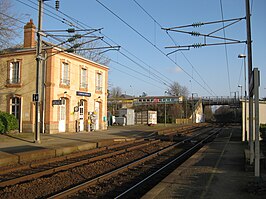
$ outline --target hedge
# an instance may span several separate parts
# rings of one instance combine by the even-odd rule
[[[0,133],[4,133],[9,132],[13,130],[17,130],[19,127],[18,121],[15,117],[14,115],[4,112],[1,112],[0,110]]]

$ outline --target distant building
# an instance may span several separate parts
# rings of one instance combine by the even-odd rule
[[[89,113],[93,113],[95,118],[94,122],[95,130],[103,129],[107,129],[107,95],[108,67],[97,63],[73,53],[68,53],[57,47],[54,47],[43,41],[43,57],[47,57],[43,64],[40,71],[40,77],[44,77],[43,85],[41,78],[39,87],[40,95],[40,123],[41,131],[47,133],[70,132],[79,130],[82,131],[87,130]],[[27,132],[33,132],[35,124],[35,104],[32,99],[36,88],[36,55],[35,26],[32,20],[24,26],[24,44],[22,48],[6,49],[0,53],[0,69],[1,73],[0,82],[0,110],[14,114],[19,121],[20,131]]]

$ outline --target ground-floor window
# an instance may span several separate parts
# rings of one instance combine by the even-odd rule
[[[18,121],[19,123],[19,132],[20,130],[20,123],[21,107],[21,98],[17,97],[14,97],[10,98],[10,113],[14,115]]]

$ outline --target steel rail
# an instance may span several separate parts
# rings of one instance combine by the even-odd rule
[[[117,174],[125,171],[138,165],[162,154],[174,148],[179,145],[192,140],[201,135],[205,134],[207,132],[202,132],[204,133],[199,133],[193,137],[187,138],[179,142],[160,150],[128,164],[118,168],[110,172],[101,175],[93,179],[92,179],[80,184],[58,193],[49,197],[48,198],[48,199],[52,199],[54,198],[59,199],[75,193],[86,188],[91,185],[99,182]],[[191,149],[184,153],[179,156],[175,159],[179,159],[184,156],[196,147],[197,147],[211,137],[219,132],[220,128],[219,130],[217,130],[206,138],[202,140]]]
[[[12,185],[26,181],[42,177],[43,176],[49,175],[54,173],[57,172],[63,171],[76,167],[103,159],[111,157],[115,155],[121,154],[124,153],[141,148],[148,145],[160,142],[160,140],[154,140],[136,146],[132,146],[127,148],[118,150],[111,153],[105,154],[76,162],[65,164],[67,165],[60,166],[56,166],[52,168],[47,169],[42,171],[38,171],[35,173],[34,173],[27,175],[22,176],[15,178],[0,182],[0,187],[4,187],[7,186]],[[67,162],[70,159],[66,159]]]
[[[167,168],[167,167],[171,165],[185,156],[195,149],[200,145],[201,145],[211,137],[217,134],[220,130],[219,128],[218,130],[214,132],[210,135],[189,149],[187,150],[183,153],[165,165],[156,171],[154,172],[150,175],[136,184],[116,197],[114,198],[117,199],[118,199],[124,196],[129,192],[136,188],[140,185],[147,181],[147,180],[151,178],[155,175]]]

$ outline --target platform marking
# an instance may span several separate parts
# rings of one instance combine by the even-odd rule
[[[218,168],[219,163],[220,164],[222,157],[224,154],[228,144],[230,141],[232,134],[232,130],[234,129],[231,129],[230,135],[228,140],[225,145],[222,151],[220,156],[219,157],[219,158],[216,163],[212,173],[208,181],[205,189],[202,193],[200,197],[200,199],[204,199],[209,189],[211,183]]]

